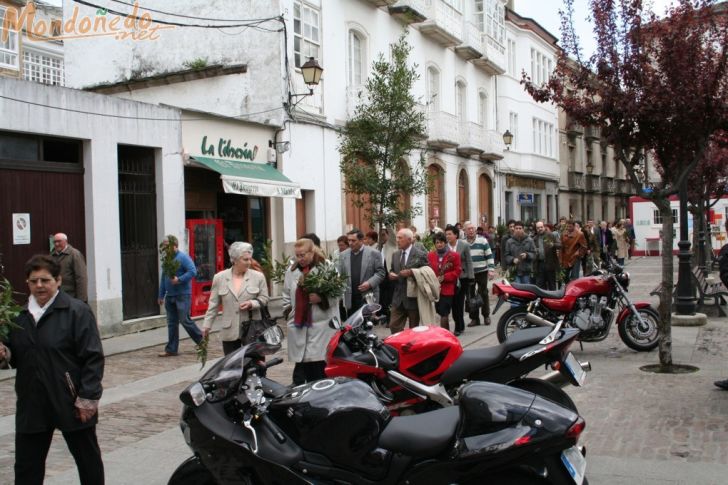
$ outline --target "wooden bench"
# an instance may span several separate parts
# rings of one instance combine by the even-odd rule
[[[728,290],[721,282],[715,283],[709,283],[698,266],[692,269],[692,275],[699,293],[698,304],[702,306],[706,298],[713,298],[715,306],[717,307],[719,316],[723,317],[728,316],[721,306],[726,304],[725,296],[726,298],[728,295]]]

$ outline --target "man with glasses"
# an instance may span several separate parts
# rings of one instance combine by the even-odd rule
[[[53,236],[53,242],[54,248],[51,255],[56,262],[60,265],[61,271],[60,275],[62,279],[61,288],[64,292],[73,297],[88,303],[87,270],[83,255],[69,244],[67,235],[63,233],[58,233]]]

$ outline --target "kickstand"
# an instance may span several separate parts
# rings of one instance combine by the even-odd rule
[[[583,348],[583,342],[579,341],[580,345],[580,349],[581,351],[585,350]]]

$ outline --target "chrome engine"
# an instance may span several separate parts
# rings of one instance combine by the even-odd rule
[[[577,307],[574,313],[573,321],[575,326],[584,331],[603,328],[606,324],[602,314],[607,304],[607,299],[605,296],[599,297],[596,295],[591,295],[588,297],[582,297],[577,300]]]

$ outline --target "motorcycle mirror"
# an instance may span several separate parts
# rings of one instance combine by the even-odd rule
[[[341,329],[341,324],[338,318],[336,317],[334,317],[330,319],[329,323],[329,327],[332,329],[337,330]]]

